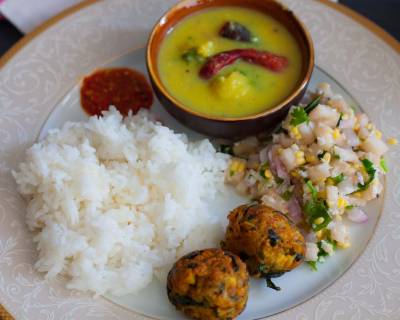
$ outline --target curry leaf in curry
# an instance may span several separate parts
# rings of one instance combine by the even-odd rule
[[[191,48],[182,54],[182,59],[189,63],[194,62],[199,63],[203,63],[205,60],[198,52],[196,48]]]

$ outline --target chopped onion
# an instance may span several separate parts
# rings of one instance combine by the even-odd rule
[[[288,203],[288,215],[291,220],[296,224],[302,221],[303,219],[303,215],[302,210],[296,198],[294,197],[292,197]]]
[[[289,181],[289,176],[287,171],[284,165],[277,155],[277,146],[274,146],[268,153],[268,158],[270,162],[270,167],[273,173],[278,177],[286,181],[286,182]]]
[[[266,147],[264,148],[259,152],[259,156],[260,162],[261,164],[265,163],[268,159],[268,149],[270,148]]]
[[[347,211],[347,216],[350,221],[358,223],[363,223],[368,221],[368,217],[364,211],[359,208],[355,207]]]
[[[343,129],[343,134],[345,135],[348,145],[354,147],[352,146],[357,146],[360,144],[360,140],[357,135],[352,128],[345,128],[347,129]]]

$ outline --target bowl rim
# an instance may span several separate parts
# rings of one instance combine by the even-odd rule
[[[315,64],[315,53],[313,41],[310,33],[304,24],[294,12],[277,0],[267,0],[275,3],[281,10],[286,12],[299,25],[301,33],[303,34],[306,40],[305,42],[309,52],[309,56],[307,69],[300,84],[297,85],[290,95],[273,107],[257,113],[245,116],[239,117],[210,116],[200,112],[195,111],[187,107],[173,96],[165,87],[160,78],[157,74],[155,64],[158,62],[152,60],[151,49],[156,33],[162,26],[167,19],[167,16],[172,12],[179,9],[186,4],[192,4],[193,0],[182,0],[166,10],[162,16],[157,21],[153,27],[147,42],[146,51],[146,63],[150,79],[157,88],[166,98],[172,102],[175,107],[185,112],[202,119],[217,122],[231,122],[231,123],[249,120],[254,120],[265,117],[282,109],[286,106],[306,88],[310,80]],[[178,23],[187,16],[178,19]],[[215,0],[208,0],[207,3],[211,3]],[[195,0],[199,2],[200,5],[202,1]]]

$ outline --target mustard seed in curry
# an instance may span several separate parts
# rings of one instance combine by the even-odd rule
[[[246,305],[248,297],[249,281],[249,276],[245,264],[235,255],[229,252],[218,249],[204,249],[206,250],[195,251],[184,256],[178,260],[168,274],[167,287],[168,297],[170,301],[178,309],[193,319],[222,320],[234,319],[242,312]]]
[[[271,278],[280,276],[284,273],[290,271],[300,265],[303,260],[305,253],[305,240],[299,230],[285,215],[266,206],[261,204],[241,205],[228,215],[229,223],[226,233],[225,239],[221,244],[223,249],[228,250],[238,255],[246,264],[250,274],[256,277],[261,277],[266,279],[269,287],[277,290],[281,289],[272,283]]]

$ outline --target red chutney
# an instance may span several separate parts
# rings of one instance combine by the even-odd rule
[[[111,105],[115,106],[123,116],[127,116],[130,109],[134,114],[138,112],[140,108],[150,108],[153,102],[153,96],[151,88],[143,74],[137,71],[127,68],[111,68],[99,70],[84,78],[80,93],[81,97],[81,103],[84,110],[90,115],[97,115],[101,116],[102,111],[108,110]]]

